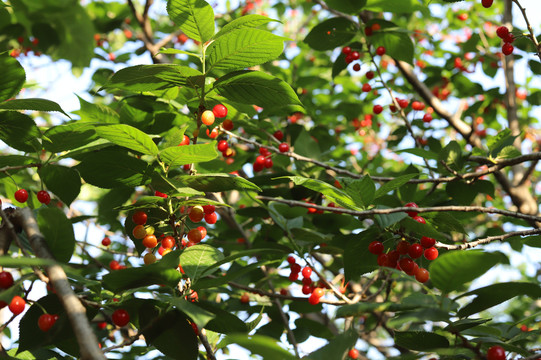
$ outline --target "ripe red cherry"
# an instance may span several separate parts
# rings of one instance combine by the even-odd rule
[[[302,270],[302,276],[305,278],[310,278],[310,277],[312,273],[312,268],[308,266],[305,266]]]
[[[171,235],[167,236],[162,239],[162,243],[161,246],[165,249],[170,249],[174,247],[175,245],[175,239]]]
[[[384,246],[383,246],[382,242],[378,241],[373,241],[369,244],[368,248],[369,252],[373,254],[378,255],[382,254],[384,250]]]
[[[301,266],[299,264],[295,263],[294,263],[292,264],[291,265],[291,272],[294,273],[300,273],[301,271]]]
[[[353,70],[357,72],[360,71],[361,67],[360,64],[357,63],[353,65]]]
[[[421,283],[425,283],[429,278],[429,271],[423,268],[417,268],[415,274],[415,279]]]
[[[228,112],[227,108],[223,105],[222,104],[218,104],[213,107],[212,111],[215,117],[220,118],[226,117]]]
[[[382,253],[380,254],[379,254],[377,258],[377,262],[379,266],[388,266],[389,260],[389,258],[387,254]]]
[[[357,51],[352,51],[350,54],[350,56],[353,61],[361,59],[360,58],[360,53]]]
[[[199,229],[195,228],[189,231],[187,235],[189,241],[195,244],[199,243],[202,239],[202,235]]]
[[[215,205],[209,204],[203,206],[203,210],[205,214],[210,214],[215,212]]]
[[[482,0],[482,6],[486,8],[490,8],[492,6],[493,2],[493,0]]]
[[[419,244],[412,244],[409,248],[409,249],[408,253],[411,258],[414,259],[421,257],[423,254],[423,247]]]
[[[160,196],[158,197],[166,198],[168,197],[167,194],[165,194],[159,191],[155,191],[155,196]]]
[[[514,35],[512,33],[508,33],[503,39],[504,42],[507,43],[513,43],[515,39]]]
[[[513,52],[514,48],[512,44],[508,43],[504,43],[502,47],[502,53],[505,55],[509,55]]]
[[[425,113],[422,119],[422,121],[426,123],[430,123],[433,119],[432,115],[427,113],[426,115]]]
[[[309,296],[308,301],[311,305],[317,305],[320,301],[320,297],[314,295],[314,293],[313,293]]]
[[[312,295],[318,298],[321,298],[324,294],[324,290],[322,288],[318,287],[316,288],[314,288],[312,292]]]
[[[374,78],[375,75],[373,71],[368,71],[365,75],[369,80]]]
[[[431,247],[429,248],[428,248],[424,251],[424,255],[426,259],[431,261],[436,259],[438,257],[439,253],[436,247]]]
[[[380,105],[374,105],[373,110],[374,114],[379,114],[383,111],[383,107]]]
[[[376,54],[380,56],[384,55],[386,52],[386,48],[382,46],[379,46],[376,50]]]
[[[214,213],[209,214],[205,214],[204,218],[207,224],[215,224],[217,220],[217,214],[213,212]]]
[[[233,121],[229,119],[227,119],[222,122],[222,128],[226,130],[231,131],[234,127]]]
[[[249,303],[249,294],[247,293],[243,293],[241,297],[240,296],[240,301],[242,304],[246,304]]]
[[[425,224],[426,224],[426,220],[423,217],[419,216],[415,216],[413,217],[412,218],[412,219],[420,223]]]
[[[147,215],[144,211],[136,211],[132,216],[132,220],[135,224],[140,225],[145,225],[147,221],[148,216]]]
[[[509,29],[505,26],[501,26],[497,28],[496,32],[497,36],[503,39],[509,34]]]
[[[203,207],[199,205],[195,205],[197,206],[192,207],[188,215],[191,221],[195,223],[196,223],[202,220],[203,219],[205,214],[204,211]]]
[[[366,83],[364,85],[363,83],[362,90],[364,92],[370,92],[372,89],[370,84]]]
[[[351,54],[351,47],[347,46],[346,45],[343,49],[342,47],[342,53],[345,55],[349,54],[350,52]]]
[[[408,107],[409,103],[410,102],[406,99],[397,99],[398,105],[403,109],[407,107]]]
[[[425,104],[421,102],[417,101],[413,101],[412,104],[412,109],[418,111],[420,111],[424,109],[425,108]]]
[[[414,269],[415,265],[414,265],[415,263],[409,258],[403,258],[399,260],[399,263],[400,267],[404,272],[409,273]]]
[[[487,360],[505,360],[506,356],[505,351],[501,346],[496,345],[491,347],[490,347],[487,352]]]
[[[120,269],[120,265],[118,261],[114,260],[112,260],[109,264],[110,269],[113,270],[118,270]]]
[[[275,131],[273,135],[277,140],[282,141],[282,140],[284,136],[283,132],[280,130],[276,130],[278,131]]]
[[[104,237],[101,242],[102,245],[105,246],[109,246],[111,243],[111,241],[109,237]]]
[[[468,19],[468,14],[466,13],[462,13],[458,15],[457,18],[462,21],[464,21]]]
[[[298,280],[299,276],[299,273],[297,272],[291,272],[289,276],[289,280],[293,282],[294,281]]]
[[[11,287],[13,285],[14,281],[14,280],[11,273],[5,271],[1,271],[3,272],[0,272],[0,289],[7,289]]]
[[[229,146],[226,140],[221,140],[218,142],[217,149],[221,152],[223,152],[227,150]]]
[[[406,207],[418,208],[418,205],[416,203],[412,202],[408,203],[403,206]],[[405,212],[411,217],[416,217],[418,214],[418,212],[414,211],[407,211],[409,212]]]
[[[272,168],[273,164],[273,162],[271,158],[266,158],[264,164],[265,168]]]
[[[398,251],[398,253],[404,255],[408,253],[410,248],[410,243],[406,241],[403,240],[398,243],[396,247],[396,251]]]
[[[11,301],[8,307],[11,312],[15,315],[17,315],[23,312],[25,308],[26,303],[24,299],[22,297],[18,296],[14,296]]]
[[[279,151],[283,153],[288,152],[289,150],[289,145],[286,143],[281,143],[279,146]]]
[[[210,132],[208,128],[206,129],[206,133],[209,138],[214,139],[219,135],[218,128],[214,127]]]
[[[27,201],[28,197],[28,192],[24,189],[20,189],[16,191],[14,195],[15,198],[18,202],[23,203]]]
[[[292,265],[292,264],[296,263],[296,261],[294,257],[290,255],[290,256],[287,257],[287,262]]]
[[[55,315],[47,314],[42,314],[38,319],[38,327],[39,327],[41,331],[45,332],[49,331],[56,321],[56,319]]]
[[[433,247],[435,245],[436,241],[435,239],[424,236],[423,236],[420,241],[422,247],[426,249],[427,248]]]
[[[179,143],[178,147],[179,146],[189,145],[190,141],[190,139],[187,135],[183,135],[183,140]]]
[[[359,351],[356,349],[350,349],[348,353],[349,358],[354,359],[358,359],[359,357]]]
[[[122,327],[128,324],[130,320],[130,318],[129,314],[126,310],[122,309],[118,309],[113,312],[112,316],[112,320],[114,324],[120,327]]]
[[[50,203],[51,199],[51,198],[48,192],[44,190],[42,190],[37,193],[37,198],[40,203],[47,205]]]

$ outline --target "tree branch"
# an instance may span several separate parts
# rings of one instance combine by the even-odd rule
[[[516,236],[527,236],[532,235],[541,234],[541,229],[531,229],[533,230],[519,231],[509,232],[505,234],[496,236],[490,236],[485,238],[470,242],[461,244],[453,245],[445,244],[438,242],[436,243],[436,247],[445,249],[450,250],[463,250],[475,247],[483,244],[487,244],[491,242],[498,241],[502,241],[508,238]]]

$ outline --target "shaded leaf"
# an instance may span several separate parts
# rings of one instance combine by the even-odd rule
[[[82,121],[78,121],[70,123],[55,126],[48,129],[43,136],[43,147],[50,152],[58,152],[75,149],[94,141],[96,139],[95,124]]]
[[[68,263],[75,249],[75,238],[72,224],[67,218],[63,211],[55,207],[43,207],[39,209],[37,217],[37,222],[40,230],[45,239],[46,242],[49,249],[57,261],[65,263]]]
[[[230,334],[223,340],[226,344],[235,344],[249,350],[253,354],[259,355],[265,360],[271,360],[282,359],[280,360],[296,359],[296,357],[278,345],[275,339],[266,336],[260,335]]]
[[[441,348],[445,348],[449,347],[449,341],[444,336],[429,332],[421,331],[395,331],[394,337],[396,345],[412,350],[421,351],[427,351],[432,349]]]
[[[40,169],[40,175],[47,188],[57,196],[68,206],[76,199],[80,192],[81,184],[81,179],[78,172],[73,168],[57,165],[47,164]]]
[[[31,117],[16,111],[2,111],[0,114],[0,139],[12,148],[25,152],[36,152],[40,150],[41,146],[38,140],[41,136],[41,134],[34,121]]]
[[[344,359],[348,351],[355,346],[355,344],[358,338],[358,334],[352,329],[344,333],[338,335],[333,338],[329,343],[309,354],[309,358],[313,360],[343,359]]]
[[[212,174],[182,175],[175,177],[172,182],[174,184],[181,184],[199,191],[212,192],[218,192],[232,190],[244,190],[261,191],[260,188],[251,182],[241,177],[229,174]]]
[[[309,33],[304,40],[311,48],[321,51],[330,50],[340,46],[344,45],[353,39],[358,30],[357,28],[357,24],[347,19],[340,17],[328,19],[315,26]]]
[[[27,98],[25,99],[16,99],[6,102],[0,104],[0,109],[11,110],[31,110],[35,111],[56,112],[60,112],[68,117],[69,116],[56,102],[44,99],[34,98]]]
[[[0,102],[3,102],[13,97],[18,94],[24,84],[26,79],[26,75],[24,69],[18,61],[12,57],[3,54],[0,58],[0,67],[2,70],[2,77],[0,77]],[[4,103],[2,105],[4,106],[8,103]]]

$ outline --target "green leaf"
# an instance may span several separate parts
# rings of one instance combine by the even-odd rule
[[[35,98],[28,98],[24,99],[16,99],[6,102],[0,103],[0,109],[11,110],[28,110],[50,112],[59,112],[69,117],[69,115],[55,102],[50,100]]]
[[[284,250],[280,249],[276,249],[268,248],[270,249],[260,248],[256,248],[258,249],[253,249],[241,251],[228,256],[204,269],[204,273],[208,272],[224,264],[229,263],[239,258],[247,256],[251,256],[260,254],[279,253],[284,253]]]
[[[463,205],[470,205],[475,198],[479,193],[483,193],[494,197],[494,184],[487,180],[480,180],[473,183],[468,184],[461,181],[455,181],[451,182],[446,185],[446,191],[458,204]]]
[[[183,298],[167,296],[165,295],[157,295],[156,298],[163,302],[174,306],[181,311],[187,316],[194,322],[195,322],[199,329],[201,329],[205,327],[209,321],[213,320],[216,316],[215,314],[193,303]]]
[[[182,86],[191,85],[190,78],[204,75],[200,71],[186,66],[158,64],[160,65],[139,65],[125,68],[116,72],[108,82],[102,87],[105,89],[113,89],[137,92],[164,90],[175,87]]]
[[[518,157],[522,155],[520,151],[515,147],[511,145],[510,145],[503,147],[498,153],[496,159],[496,161],[504,160],[513,158]]]
[[[100,104],[94,104],[90,103],[79,97],[79,100],[81,109],[77,112],[80,116],[82,121],[102,123],[112,123],[114,124],[119,123],[119,115],[114,110],[107,106]]]
[[[76,199],[80,192],[81,184],[81,180],[78,172],[73,168],[57,165],[47,164],[40,169],[40,176],[47,188],[57,196],[68,206]]]
[[[281,179],[285,178],[289,179],[295,183],[296,185],[300,185],[317,192],[323,194],[328,200],[336,203],[343,207],[350,209],[357,210],[362,210],[362,208],[358,207],[350,196],[345,192],[337,188],[333,185],[324,182],[320,180],[302,177],[303,176],[286,176],[284,177],[280,177],[275,179]]]
[[[121,186],[130,186],[134,187],[146,184],[150,182],[150,177],[147,173],[148,164],[144,161],[117,150],[112,150],[106,149],[99,151],[85,154],[81,156],[81,163],[76,166],[82,178],[87,182],[91,184],[102,188],[109,189]]]
[[[218,307],[216,303],[205,301],[199,301],[198,304],[200,307],[206,310],[215,314],[216,316],[215,318],[208,322],[206,328],[213,331],[226,334],[239,333],[243,333],[247,332],[247,328],[246,323],[229,311],[223,309]]]
[[[249,350],[252,354],[256,354],[261,356],[263,360],[274,360],[278,359],[283,360],[293,360],[297,358],[292,354],[278,345],[275,339],[266,336],[260,335],[230,334],[223,340],[225,344],[234,344]]]
[[[13,111],[2,111],[0,114],[0,139],[12,148],[25,152],[36,152],[40,150],[41,146],[38,140],[41,136],[40,132],[32,118],[19,112]]]
[[[399,188],[410,180],[416,177],[418,175],[416,174],[406,174],[408,175],[404,175],[397,177],[390,181],[383,184],[380,188],[376,190],[374,197],[374,199],[376,199],[394,190]]]
[[[463,319],[450,323],[446,328],[445,326],[444,330],[452,332],[461,332],[468,329],[473,328],[479,325],[481,325],[490,321],[492,319]]]
[[[30,266],[42,266],[58,264],[54,260],[37,258],[23,257],[0,256],[0,266],[4,267],[15,268],[22,268]]]
[[[511,146],[515,139],[519,136],[512,136],[510,129],[506,128],[498,133],[496,136],[490,137],[487,140],[487,145],[490,152],[490,156],[494,158],[498,156],[499,152],[506,147]]]
[[[162,48],[160,51],[161,54],[170,54],[174,55],[178,54],[182,54],[198,58],[199,59],[201,58],[199,54],[194,53],[178,49],[170,48]]]
[[[360,179],[356,179],[342,178],[341,181],[343,186],[343,190],[354,200],[356,204],[362,208],[371,205],[374,199],[376,190],[373,180],[367,175]]]
[[[541,298],[541,288],[538,284],[523,282],[508,282],[506,283],[499,283],[480,288],[461,295],[458,297],[466,297],[476,295],[475,299],[460,309],[458,313],[458,317],[467,317],[497,305],[514,297],[519,296],[527,296],[534,300]]]
[[[420,5],[417,1],[413,0],[367,0],[367,3],[364,9],[375,12],[390,12],[399,14],[402,13],[410,13],[416,10]]]
[[[447,293],[452,291],[461,289],[465,284],[478,278],[498,263],[504,263],[508,262],[507,257],[501,253],[497,252],[485,252],[481,250],[469,250],[467,251],[454,251],[448,252],[440,256],[430,264],[429,270],[431,279],[434,286]]]
[[[198,278],[203,276],[208,273],[207,269],[214,263],[223,259],[224,257],[222,253],[217,249],[209,245],[203,244],[198,244],[198,245],[187,248],[182,253],[180,257],[180,263],[186,275],[192,279],[192,282],[196,282]]]
[[[314,360],[343,359],[344,359],[349,350],[354,347],[356,342],[358,338],[358,335],[353,329],[338,335],[328,342],[329,343],[309,354],[309,359]]]
[[[140,130],[131,126],[123,124],[115,124],[113,125],[105,125],[97,127],[96,130],[97,134],[102,138],[106,139],[115,144],[147,155],[157,155],[159,152],[158,148],[152,139],[146,134]]]
[[[233,190],[248,190],[261,192],[260,188],[251,182],[239,176],[228,174],[210,174],[185,175],[181,175],[174,178],[172,182],[174,184],[181,184],[184,186],[190,187],[196,190],[208,192],[219,192]]]
[[[401,221],[401,225],[407,230],[413,233],[417,234],[421,234],[441,241],[446,239],[446,237],[427,222],[426,224],[422,224],[414,220],[413,221],[410,217],[406,217]]]
[[[0,102],[3,102],[13,97],[19,93],[24,84],[26,79],[26,75],[24,69],[17,60],[10,56],[4,55],[0,57],[0,67],[2,70],[2,76],[0,79]]]
[[[145,286],[158,285],[164,284],[175,288],[182,277],[178,270],[179,258],[180,251],[178,250],[167,254],[160,260],[152,264],[146,265],[141,267],[116,270],[104,276],[102,281],[105,288],[117,293],[127,290]]]
[[[212,37],[215,39],[228,33],[235,30],[246,28],[255,28],[266,24],[273,21],[280,22],[279,20],[275,20],[262,15],[254,14],[249,14],[233,20],[224,25],[220,31]]]
[[[431,332],[419,331],[395,331],[394,337],[396,345],[412,350],[419,351],[428,351],[432,349],[443,348],[449,347],[449,341],[444,336],[436,334]]]
[[[319,159],[321,155],[321,151],[318,144],[310,134],[308,131],[301,131],[296,139],[294,144],[294,148],[296,153],[313,159]]]
[[[462,152],[462,147],[454,140],[450,142],[441,150],[439,160],[445,162],[448,166],[450,168],[456,171],[461,171],[463,163]],[[442,168],[442,172],[450,172],[440,164],[438,164],[438,168]]]
[[[355,15],[359,13],[362,8],[367,4],[367,0],[326,0],[326,4],[331,8],[342,12]]]
[[[346,44],[351,41],[358,32],[357,24],[347,19],[340,17],[328,19],[315,26],[309,33],[304,40],[311,48],[320,51],[331,50]]]
[[[213,36],[215,31],[214,14],[212,7],[204,0],[168,0],[167,7],[167,11],[170,17],[181,30],[188,36],[193,39],[203,43],[207,41]]]
[[[214,88],[219,94],[232,101],[245,104],[256,105],[263,107],[282,107],[288,105],[302,105],[295,92],[285,81],[262,72],[245,70],[230,73],[218,79],[214,84]]]
[[[381,30],[376,32],[369,38],[374,47],[384,46],[386,50],[386,54],[396,59],[404,61],[410,64],[413,64],[414,45],[409,35],[403,32],[386,30]]]
[[[343,258],[344,264],[344,273],[347,281],[357,281],[363,275],[373,271],[378,268],[377,261],[377,256],[375,256],[368,251],[368,246],[378,235],[379,231],[376,227],[372,227],[355,235],[349,235],[337,238],[334,239],[342,241],[338,242],[345,245],[343,246],[344,252]]]
[[[55,207],[41,207],[37,216],[37,222],[40,230],[45,239],[46,242],[49,249],[57,261],[65,263],[68,263],[75,249],[75,238],[73,230],[73,226],[62,210]]]
[[[431,151],[420,148],[412,148],[410,149],[404,149],[396,151],[397,154],[404,153],[409,153],[420,157],[423,158],[435,160],[439,159],[439,155]]]
[[[170,166],[181,166],[185,164],[204,162],[212,160],[218,156],[218,152],[216,150],[216,142],[205,144],[198,144],[186,146],[177,146],[166,148],[160,152],[160,158],[162,161]]]
[[[207,72],[214,70],[224,70],[229,71],[243,69],[248,67],[262,64],[277,58],[283,51],[285,38],[273,34],[267,31],[256,29],[247,29],[246,28],[231,31],[218,38],[211,44],[207,50],[207,61],[208,63]]]
[[[96,140],[95,123],[87,123],[83,121],[77,121],[71,123],[55,126],[48,129],[43,136],[43,147],[50,152],[59,152],[68,150],[72,150]]]

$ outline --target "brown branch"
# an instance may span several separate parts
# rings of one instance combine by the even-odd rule
[[[143,34],[139,40],[142,40],[146,49],[150,52],[152,59],[154,63],[164,63],[165,61],[164,56],[158,53],[160,48],[164,45],[156,46],[154,40],[154,36],[150,21],[148,15],[149,9],[153,2],[153,0],[147,0],[142,14],[138,12],[134,5],[133,0],[127,0],[129,6],[132,13],[142,30]]]
[[[89,360],[92,359],[105,359],[105,357],[99,348],[98,341],[94,333],[86,315],[86,310],[77,297],[72,289],[67,277],[63,269],[59,264],[43,266],[63,306],[70,321],[72,329],[77,339],[81,354],[81,359]],[[53,256],[50,252],[42,235],[30,208],[26,207],[15,211],[11,219],[14,225],[21,227],[25,232],[32,248],[36,256],[43,259],[55,260]]]
[[[518,0],[510,0],[513,2],[518,6],[521,12],[527,26],[527,28],[529,32],[529,37],[530,39],[534,44],[536,48],[536,53],[540,60],[541,60],[541,46],[537,40],[532,27],[530,23],[526,13],[526,8],[522,7]]]
[[[463,250],[475,247],[481,245],[490,243],[496,241],[502,241],[508,238],[516,236],[526,236],[538,234],[541,234],[541,229],[531,229],[533,230],[519,231],[509,232],[505,234],[496,236],[490,236],[485,238],[470,242],[466,243],[453,245],[445,244],[438,242],[434,245],[438,248],[441,248],[449,250]]]
[[[15,166],[6,166],[2,168],[0,168],[0,172],[7,172],[13,170],[19,170],[27,168],[30,168],[34,167],[39,168],[43,165],[39,163],[32,163],[30,164]]]
[[[216,358],[213,350],[207,338],[205,333],[205,329],[201,329],[201,331],[199,331],[198,336],[202,344],[206,351],[207,355],[207,360],[216,360]]]

